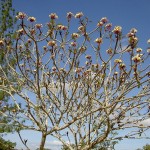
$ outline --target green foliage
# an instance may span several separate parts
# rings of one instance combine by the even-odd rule
[[[0,49],[0,65],[3,69],[4,70],[6,75],[12,80],[13,80],[13,77],[8,73],[8,69],[6,61],[5,56],[6,51],[10,50],[10,49],[13,45],[13,38],[14,26],[16,22],[15,15],[16,15],[15,11],[12,6],[12,0],[0,0],[0,40],[2,39],[6,39],[3,41],[5,41],[7,46],[1,46]],[[9,97],[7,93],[1,90],[0,91],[0,112],[5,113],[6,111],[8,112],[12,110],[14,110],[14,106],[9,105],[8,101],[9,99]],[[12,123],[10,119],[4,115],[1,115],[0,118],[1,122],[0,131],[1,134],[6,133],[12,132],[14,129]],[[1,71],[0,84],[1,85],[7,85],[7,83],[2,77],[3,75]],[[13,57],[8,58],[8,59],[12,65],[13,66],[15,67],[16,63]],[[11,145],[11,142],[7,141],[5,141],[6,146],[9,145]],[[1,136],[1,142],[4,141]],[[6,148],[4,147],[4,149],[8,149]],[[0,147],[2,147],[1,144]],[[19,86],[18,88],[20,88]],[[12,94],[14,94],[13,92]]]
[[[14,148],[16,145],[17,144],[10,141],[7,141],[0,137],[0,149],[3,150],[10,150],[14,149]]]
[[[143,146],[143,150],[150,150],[150,145],[149,144],[145,144],[147,145]]]
[[[1,3],[0,10],[1,13],[0,18],[0,35],[4,37],[4,36],[8,35],[8,36],[12,34],[13,32],[13,26],[16,21],[15,16],[14,18],[15,14],[15,11],[12,7],[12,0],[7,0],[3,1],[5,0],[0,0],[0,5]]]

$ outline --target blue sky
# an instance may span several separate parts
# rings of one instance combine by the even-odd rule
[[[66,13],[71,11],[75,14],[77,12],[83,12],[85,16],[86,16],[96,25],[99,20],[103,17],[107,17],[109,20],[114,26],[118,25],[122,26],[124,34],[125,33],[127,33],[130,29],[134,27],[137,28],[138,32],[138,36],[140,40],[139,45],[145,50],[147,46],[146,43],[150,36],[150,0],[106,0],[108,1],[102,0],[13,0],[13,7],[18,11],[24,12],[30,16],[32,16],[36,17],[38,23],[45,23],[49,21],[49,19],[48,15],[53,12],[58,14],[59,18],[59,20],[63,22],[66,16]],[[134,150],[137,148],[141,147],[147,143],[150,143],[150,141],[146,140],[125,140],[121,142],[116,146],[116,150]],[[39,141],[39,138],[37,138],[41,135],[37,134],[33,135],[32,132],[23,132],[24,137],[29,139],[29,141],[33,141],[34,142],[30,144],[36,145]],[[12,140],[12,139],[18,143],[20,143],[20,141],[16,134],[12,134],[7,137]],[[53,143],[57,144],[59,143],[55,142]],[[51,140],[53,139],[48,139]]]

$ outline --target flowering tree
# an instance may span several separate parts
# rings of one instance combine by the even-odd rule
[[[42,136],[39,150],[43,150],[47,136],[50,135],[60,140],[65,147],[71,150],[85,150],[92,149],[98,145],[107,142],[120,140],[124,138],[139,138],[145,136],[144,132],[150,127],[143,123],[149,116],[149,107],[150,91],[149,87],[150,81],[149,76],[150,76],[148,60],[149,55],[149,51],[142,53],[142,49],[138,47],[137,30],[133,27],[125,37],[123,34],[121,25],[113,27],[108,21],[106,17],[102,18],[94,29],[89,32],[89,27],[90,21],[83,17],[83,13],[77,13],[75,16],[71,12],[67,13],[67,26],[57,23],[58,16],[55,13],[49,14],[50,20],[44,29],[42,24],[36,24],[36,18],[29,16],[26,22],[27,15],[20,12],[17,16],[20,21],[20,28],[16,31],[15,38],[15,44],[5,51],[5,59],[8,65],[8,71],[14,77],[14,81],[10,80],[0,65],[1,77],[1,82],[0,89],[10,95],[16,107],[8,110],[4,105],[1,113],[13,121],[18,130],[32,130],[41,132]],[[79,23],[78,29],[72,28],[73,15]],[[130,132],[123,135],[115,134],[117,132],[121,131],[123,128]],[[1,39],[0,44],[1,48],[7,47],[7,42]],[[13,64],[8,60],[10,54],[13,56]],[[128,41],[126,45],[121,44],[124,40]],[[18,66],[14,69],[14,64]],[[133,130],[127,130],[131,128]]]

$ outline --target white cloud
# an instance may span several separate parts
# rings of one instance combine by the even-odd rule
[[[50,146],[54,145],[52,146],[57,146],[62,145],[62,142],[55,140],[54,141],[50,141],[48,142],[47,140],[46,145],[47,146],[51,145]]]
[[[143,124],[145,126],[150,126],[150,118],[142,121],[141,120],[141,124]]]

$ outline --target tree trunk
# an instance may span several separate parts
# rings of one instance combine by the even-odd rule
[[[42,137],[40,145],[40,150],[44,150],[44,149],[46,138],[47,135],[44,133],[42,133]]]

